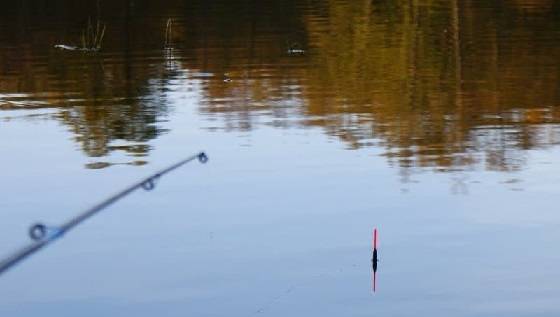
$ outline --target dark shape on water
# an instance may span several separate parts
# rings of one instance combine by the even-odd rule
[[[155,181],[164,175],[196,159],[201,163],[206,163],[209,159],[203,151],[174,164],[140,181],[117,193],[80,214],[61,225],[57,227],[51,227],[41,223],[37,223],[30,227],[29,234],[33,242],[27,246],[22,248],[11,255],[0,261],[0,275],[26,258],[49,244],[53,242],[78,225],[112,204],[128,195],[134,191],[140,188],[147,190],[151,190],[155,188]]]

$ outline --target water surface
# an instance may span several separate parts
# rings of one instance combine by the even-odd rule
[[[0,314],[8,316],[155,316],[254,316],[370,316],[374,314],[393,316],[557,316],[560,278],[557,273],[560,216],[557,212],[560,156],[560,7],[553,1],[522,0],[512,1],[293,1],[166,1],[55,1],[5,3],[0,13],[0,164],[3,172],[0,187],[0,252],[4,254],[27,242],[27,227],[38,220],[57,225],[109,194],[154,171],[202,149],[211,157],[207,165],[192,164],[158,182],[157,191],[135,194],[96,217],[54,245],[0,277]],[[107,26],[100,51],[96,53],[56,49],[55,45],[79,46],[89,20]],[[379,228],[379,267],[376,294],[371,291],[371,231]]]

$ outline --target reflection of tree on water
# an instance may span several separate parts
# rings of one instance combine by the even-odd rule
[[[110,106],[93,106],[73,107],[61,112],[60,117],[62,121],[68,124],[76,136],[76,141],[82,144],[82,148],[89,156],[96,157],[106,156],[110,151],[121,150],[133,156],[145,156],[149,150],[149,146],[144,144],[158,135],[159,131],[156,125],[156,112],[148,106],[143,107],[136,105],[112,105]],[[127,145],[114,146],[110,145],[117,140],[127,141]]]
[[[226,130],[251,130],[263,122],[278,127],[301,126],[318,127],[326,133],[337,137],[351,148],[372,146],[383,147],[388,161],[406,171],[426,167],[442,171],[458,171],[482,164],[489,170],[517,170],[524,165],[525,150],[558,143],[560,117],[558,87],[560,50],[559,23],[555,17],[560,9],[549,1],[542,1],[541,10],[533,10],[528,1],[509,1],[488,5],[483,1],[322,1],[307,3],[296,1],[205,1],[171,1],[164,7],[151,1],[128,2],[102,2],[103,12],[112,12],[115,19],[106,18],[107,28],[104,44],[109,54],[98,59],[53,52],[48,65],[32,65],[36,48],[21,46],[21,52],[8,51],[0,53],[0,91],[45,92],[49,106],[63,106],[60,117],[72,130],[88,155],[102,156],[116,150],[125,150],[134,155],[147,154],[147,142],[162,132],[158,120],[166,111],[164,94],[157,90],[188,68],[190,78],[200,83],[202,98],[199,110],[209,118],[222,122]],[[87,20],[87,15],[74,5],[58,5],[60,18],[68,17],[75,26]],[[160,49],[161,60],[151,61],[149,67],[134,60],[137,53]],[[304,55],[287,54],[286,42],[296,42],[306,49]],[[34,19],[24,20],[16,28],[36,27]],[[66,37],[72,37],[72,31],[54,28]],[[37,39],[40,48],[51,44],[43,43],[50,35]],[[165,30],[170,16],[174,20],[170,31]],[[52,87],[49,77],[55,77],[58,87]],[[173,46],[162,52],[167,39]]]
[[[559,8],[547,5],[536,15],[528,20],[523,1],[500,3],[490,7],[479,1],[431,1],[419,3],[415,1],[325,1],[313,5],[313,9],[300,13],[304,24],[280,22],[276,25],[294,29],[304,27],[306,36],[299,39],[310,49],[305,56],[284,56],[281,44],[285,42],[280,36],[252,26],[260,23],[258,18],[248,15],[229,15],[228,25],[236,25],[236,34],[226,27],[200,33],[188,41],[200,44],[196,58],[188,67],[203,67],[201,72],[218,75],[227,72],[232,81],[209,80],[203,81],[205,97],[201,110],[210,117],[223,119],[226,129],[250,130],[264,117],[272,118],[270,124],[281,127],[295,124],[318,127],[344,141],[351,148],[381,146],[386,149],[385,155],[391,163],[405,169],[428,167],[441,171],[464,170],[476,165],[482,165],[491,170],[507,171],[520,169],[526,159],[524,150],[558,143],[560,132],[555,124],[560,122],[559,97],[556,93],[559,80],[560,37],[554,35],[558,24],[554,17]],[[204,25],[215,25],[211,17],[202,14],[197,17]],[[215,43],[228,40],[232,46],[227,50],[216,49]],[[548,35],[539,38],[535,33]]]
[[[478,8],[474,5],[467,9],[463,2],[432,2],[433,6],[421,6],[402,1],[395,6],[385,7],[381,1],[373,9],[370,2],[356,2],[341,4],[332,0],[329,10],[329,20],[309,19],[309,32],[317,35],[316,68],[312,70],[312,78],[304,94],[319,91],[334,91],[337,97],[326,100],[307,98],[309,113],[316,116],[336,115],[338,121],[327,127],[328,131],[345,139],[352,139],[354,147],[378,139],[387,149],[386,156],[401,167],[408,168],[432,166],[442,171],[485,161],[488,169],[502,170],[517,169],[523,161],[523,149],[555,143],[560,134],[542,123],[560,123],[560,113],[555,107],[560,99],[554,92],[559,81],[556,59],[560,56],[560,37],[541,41],[525,34],[539,30],[546,34],[553,34],[554,27],[546,24],[554,21],[552,12],[529,23],[507,7],[492,9]],[[543,112],[539,119],[529,122],[533,112]],[[537,89],[544,94],[526,93],[526,87]],[[327,22],[331,32],[321,32]],[[508,31],[515,35],[506,37],[499,33]],[[500,15],[500,9],[510,12]],[[553,134],[544,135],[544,129]]]
[[[30,41],[34,46],[14,44],[14,49],[8,49],[0,54],[0,62],[8,59],[10,68],[3,70],[0,65],[0,91],[22,92],[6,96],[0,106],[7,109],[46,108],[57,108],[61,111],[54,116],[70,127],[77,141],[88,156],[95,157],[108,156],[111,152],[120,151],[132,157],[146,156],[150,149],[148,142],[164,131],[158,124],[159,118],[167,111],[158,87],[148,86],[148,81],[164,75],[163,65],[148,67],[136,67],[132,60],[134,50],[144,43],[131,43],[132,39],[131,33],[136,24],[130,17],[128,2],[117,4],[109,4],[112,8],[121,13],[119,21],[124,21],[123,25],[113,22],[108,28],[109,35],[103,45],[104,51],[97,55],[52,50],[52,38],[79,38],[79,34],[64,35],[66,27],[76,21],[75,25],[82,25],[84,21],[88,21],[90,10],[84,10],[85,7],[96,7],[100,1],[89,1],[77,6],[64,4],[68,1],[53,1],[48,4],[38,1],[13,8],[13,17],[33,17],[35,11],[45,6],[61,10],[53,12],[48,21],[62,21],[60,26],[34,20],[23,20],[22,29],[39,28],[48,36],[39,38],[39,42]],[[94,162],[86,166],[93,168],[100,168],[123,163],[107,162]],[[49,52],[52,56],[44,63],[36,63],[45,52]],[[134,159],[123,164],[142,165],[146,161]],[[9,33],[11,25],[1,29],[2,34]],[[44,38],[50,38],[51,42],[43,43]],[[79,31],[81,27],[76,27],[75,31]]]
[[[130,61],[125,52],[124,63],[121,68],[104,66],[94,68],[83,77],[75,80],[82,83],[83,104],[65,108],[60,114],[59,118],[70,127],[76,138],[88,156],[97,157],[105,156],[114,151],[122,151],[133,156],[145,156],[151,148],[146,143],[164,131],[158,125],[158,118],[166,113],[166,105],[156,88],[149,87],[144,88],[150,75],[131,71]]]

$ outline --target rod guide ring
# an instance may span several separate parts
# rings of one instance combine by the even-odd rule
[[[37,241],[42,239],[45,238],[48,229],[47,228],[44,224],[40,223],[36,223],[29,228],[29,232],[30,238]]]

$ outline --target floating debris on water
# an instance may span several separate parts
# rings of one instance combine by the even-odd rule
[[[97,48],[83,48],[81,47],[68,45],[58,44],[59,45],[54,45],[54,48],[61,50],[72,51],[91,52],[97,52],[100,50]]]
[[[289,48],[291,49],[288,49],[287,53],[290,55],[303,55],[307,52],[305,50],[301,49],[293,48]]]
[[[306,52],[306,50],[302,47],[300,43],[296,42],[287,42],[288,49],[287,50],[287,54],[290,55],[304,55]]]
[[[77,47],[78,46],[62,45],[54,45],[54,48],[64,50],[81,50],[81,48]]]

